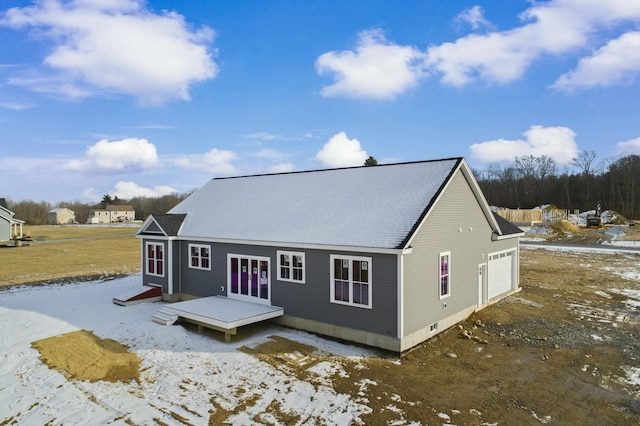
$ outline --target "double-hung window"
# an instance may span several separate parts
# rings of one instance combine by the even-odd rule
[[[210,251],[210,245],[193,244],[189,244],[189,248],[190,268],[197,269],[207,270],[211,270]]]
[[[368,308],[372,308],[372,284],[371,279],[372,265],[371,258],[365,257],[338,255],[331,255],[331,302],[336,303]]]
[[[161,277],[164,276],[164,245],[161,243],[147,242],[146,246],[147,250],[147,274]]]
[[[451,274],[450,270],[451,264],[451,253],[449,252],[439,253],[439,298],[441,299],[447,297],[451,295]]]
[[[305,255],[301,252],[297,252],[277,251],[278,261],[279,280],[300,283],[305,283]]]

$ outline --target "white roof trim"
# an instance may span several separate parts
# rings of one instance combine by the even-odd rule
[[[162,232],[164,234],[155,234],[151,233],[151,235],[155,235],[167,237],[168,235],[166,232],[155,219],[151,214],[143,223],[140,227],[136,233],[136,236],[147,236],[150,234],[144,235],[141,234],[144,232],[148,232],[146,229],[151,223],[155,223]]]
[[[448,178],[444,185],[422,220],[408,240],[405,247],[408,248],[411,246],[412,242],[422,227],[427,221],[431,213],[443,195],[447,190],[457,173],[461,172],[467,181],[490,226],[494,232],[492,235],[496,234],[500,237],[503,237],[502,232],[478,184],[464,158],[462,158],[456,169],[455,169]]]
[[[410,252],[412,248],[397,249],[354,246],[323,245],[319,244],[294,243],[267,241],[243,240],[208,238],[197,236],[185,236],[183,235],[173,239],[192,242],[199,241],[212,243],[233,244],[256,246],[264,246],[282,248],[318,250],[329,251],[327,250],[365,253],[388,254],[396,255]],[[153,237],[150,235],[140,235],[140,237]]]

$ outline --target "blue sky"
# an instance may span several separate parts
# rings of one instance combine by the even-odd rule
[[[383,163],[464,156],[476,170],[494,163],[510,164],[517,155],[548,155],[556,160],[560,171],[571,170],[570,162],[580,151],[595,151],[602,167],[620,155],[640,154],[640,0],[468,1],[261,1],[57,0],[23,1],[4,0],[0,6],[0,167],[3,171],[0,196],[14,200],[95,202],[105,194],[126,198],[189,191],[216,177],[361,165],[370,154]]]

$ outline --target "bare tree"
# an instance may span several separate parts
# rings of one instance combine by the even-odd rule
[[[592,167],[594,161],[596,157],[596,152],[591,150],[589,151],[580,151],[577,157],[571,161],[571,165],[580,169],[582,174],[586,176],[591,176],[593,172]]]

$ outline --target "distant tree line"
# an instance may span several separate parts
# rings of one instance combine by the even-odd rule
[[[82,203],[78,201],[70,202],[61,202],[54,204],[45,201],[37,202],[30,200],[26,200],[15,202],[7,198],[8,208],[15,213],[15,218],[22,220],[31,225],[36,225],[47,224],[48,220],[48,212],[54,208],[67,208],[74,211],[76,216],[76,221],[80,223],[86,223],[88,217],[91,210],[105,208],[107,204],[120,204],[131,205],[134,209],[136,213],[136,219],[144,220],[151,214],[164,214],[188,196],[191,192],[182,194],[174,193],[159,197],[135,197],[128,200],[105,195],[100,203],[92,204]]]
[[[613,160],[595,163],[596,155],[594,151],[582,151],[571,163],[575,170],[572,174],[568,169],[560,173],[556,161],[547,156],[526,156],[516,157],[513,163],[506,165],[492,164],[486,169],[473,171],[489,205],[512,208],[531,208],[544,204],[552,204],[565,209],[593,210],[599,205],[605,210],[613,210],[630,219],[640,219],[640,156],[636,155],[623,156]],[[38,202],[27,200],[17,202],[7,201],[9,209],[15,213],[15,217],[33,225],[47,223],[48,211],[57,207],[66,207],[75,212],[77,222],[85,223],[92,208],[104,208],[106,204],[129,204],[135,209],[137,219],[145,220],[150,214],[164,214],[192,193],[175,193],[159,197],[135,197],[128,200],[105,195],[100,203],[88,204],[77,201],[71,202],[61,202],[54,205],[44,201]],[[376,158],[370,157],[365,161],[365,165],[378,165]]]
[[[630,219],[640,218],[640,156],[634,155],[622,156],[616,159],[595,164],[596,154],[592,151],[583,151],[570,164],[576,169],[572,174],[568,169],[560,173],[556,161],[547,156],[529,156],[516,157],[513,163],[505,166],[493,164],[484,170],[473,170],[476,178],[489,204],[502,207],[515,208],[531,208],[544,204],[552,204],[565,209],[593,210],[599,205],[605,210],[613,210]]]

